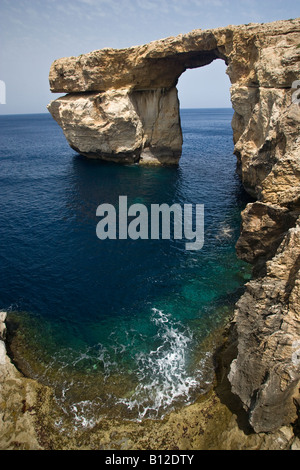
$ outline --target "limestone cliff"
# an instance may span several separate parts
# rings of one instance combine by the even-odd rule
[[[140,161],[147,163],[178,163],[181,154],[182,138],[180,124],[177,91],[174,87],[170,89],[158,89],[142,91],[130,91],[126,89],[109,90],[101,93],[73,93],[58,99],[50,104],[49,109],[52,115],[62,128],[72,148],[83,155],[94,158],[125,163],[132,163]]]
[[[294,80],[298,79],[300,50],[296,47],[299,43],[300,20],[299,19],[266,24],[255,24],[227,27],[210,30],[195,30],[187,34],[156,41],[149,44],[120,50],[104,49],[79,56],[59,59],[52,64],[49,77],[51,92],[67,92],[68,95],[50,103],[48,109],[62,128],[70,145],[81,154],[107,160],[131,162],[178,163],[182,145],[176,85],[179,77],[186,69],[204,66],[217,59],[225,61],[228,66],[227,72],[232,84],[231,90],[232,102],[235,113],[233,120],[235,151],[238,156],[245,185],[250,192],[262,191],[257,180],[264,179],[273,162],[268,158],[268,166],[260,163],[265,153],[272,153],[273,138],[281,111],[291,102],[290,90]],[[280,131],[284,132],[291,125],[288,121],[282,123]],[[290,163],[289,175],[293,169],[293,162]],[[288,119],[298,119],[291,114]],[[285,145],[283,136],[281,146]]]
[[[238,303],[234,320],[238,349],[237,357],[232,363],[229,376],[233,392],[239,396],[248,413],[251,424],[256,431],[269,431],[296,420],[299,400],[300,365],[295,356],[300,333],[299,270],[300,158],[299,134],[300,124],[300,104],[292,101],[293,83],[300,78],[300,18],[266,24],[253,24],[206,30],[195,30],[190,33],[123,50],[106,49],[75,57],[60,59],[53,63],[50,72],[50,87],[53,92],[67,92],[66,96],[50,103],[49,110],[62,128],[71,146],[84,155],[117,161],[148,163],[178,163],[182,145],[176,84],[179,77],[186,69],[204,66],[217,59],[225,60],[231,84],[231,100],[235,112],[232,123],[235,153],[238,161],[238,170],[245,188],[257,201],[247,206],[243,214],[242,232],[237,245],[238,256],[254,264],[254,279],[247,284],[245,293]]]
[[[35,425],[36,413],[36,407],[39,392],[43,387],[33,380],[24,377],[15,367],[6,353],[5,338],[6,340],[6,327],[5,323],[6,316],[6,312],[0,310],[0,450],[8,449],[37,450],[42,449],[39,443]]]
[[[238,355],[231,365],[229,379],[232,385],[232,391],[239,396],[249,412],[250,422],[255,431],[273,431],[282,425],[294,422],[297,418],[297,410],[300,404],[299,398],[300,372],[300,274],[300,217],[296,226],[288,230],[274,257],[266,263],[266,274],[249,282],[246,287],[245,293],[238,302],[235,317],[238,341]]]

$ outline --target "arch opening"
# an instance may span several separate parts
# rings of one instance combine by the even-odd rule
[[[180,109],[203,108],[232,108],[230,98],[230,81],[226,71],[227,67],[223,59],[217,59],[206,66],[186,70],[179,78],[177,86],[179,100],[180,102]]]

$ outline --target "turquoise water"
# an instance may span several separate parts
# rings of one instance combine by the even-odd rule
[[[87,160],[70,150],[60,129],[49,115],[0,116],[0,157],[1,202],[0,227],[1,242],[0,251],[0,308],[9,310],[11,316],[20,323],[19,336],[29,373],[43,382],[54,386],[59,404],[81,425],[93,424],[95,416],[120,414],[135,419],[159,417],[176,405],[193,400],[200,393],[206,390],[212,379],[211,347],[203,346],[203,341],[221,324],[232,309],[249,274],[248,267],[235,256],[235,245],[240,229],[240,212],[248,199],[235,172],[231,126],[232,110],[182,110],[181,115],[184,142],[182,158],[178,167],[158,167],[126,166]],[[127,195],[129,205],[138,202],[149,208],[151,204],[204,204],[205,221],[204,246],[200,251],[186,251],[185,240],[99,240],[96,235],[98,204],[109,203],[117,207],[120,195]]]

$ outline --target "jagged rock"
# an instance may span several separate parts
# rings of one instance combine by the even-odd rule
[[[0,340],[4,341],[6,337],[6,327],[5,322],[7,314],[5,311],[0,311]],[[0,360],[1,362],[1,358]]]
[[[102,91],[125,88],[140,90],[162,88],[170,88],[175,86],[180,75],[188,68],[194,68],[206,65],[219,57],[229,62],[229,74],[233,83],[243,82],[244,86],[257,87],[290,88],[295,76],[295,69],[299,60],[300,52],[294,50],[299,40],[299,19],[280,21],[264,24],[254,24],[224,27],[208,30],[197,29],[189,33],[155,41],[145,45],[118,50],[109,48],[95,51],[75,57],[63,58],[54,61],[51,67],[49,77],[51,91],[71,93],[77,92]]]
[[[142,163],[178,163],[181,152],[182,138],[179,116],[179,105],[176,88],[172,88],[168,90],[160,89],[145,91],[112,90],[101,93],[71,94],[53,101],[49,108],[54,118],[62,128],[72,148],[85,156],[96,158],[100,155],[101,159],[126,163],[133,163],[138,161]]]
[[[291,450],[296,450],[300,451],[300,439],[298,438],[296,438],[291,446]]]
[[[277,249],[284,237],[286,232],[289,228],[294,226],[297,218],[297,212],[293,213],[286,208],[278,205],[273,205],[260,202],[248,203],[242,214],[242,235],[239,239],[236,245],[237,256],[242,259],[253,264],[262,264],[267,260],[273,257]]]
[[[250,422],[256,432],[267,431],[273,431],[282,425],[294,422],[297,418],[297,411],[294,401],[299,400],[300,370],[300,360],[296,354],[300,348],[300,272],[300,217],[297,226],[289,230],[272,260],[267,262],[267,274],[262,278],[252,280],[247,284],[245,293],[238,302],[235,314],[235,320],[238,337],[238,357],[232,362],[229,377],[233,392],[240,397],[250,415]]]
[[[38,393],[43,387],[35,381],[24,377],[16,368],[7,354],[5,343],[1,338],[0,343],[0,450],[38,450],[42,449],[38,441],[35,421],[36,417],[36,410],[38,407]],[[4,323],[6,318],[6,312],[0,311],[0,331],[5,331],[6,327]]]
[[[249,193],[263,202],[282,205],[289,207],[299,207],[300,187],[299,179],[300,151],[299,141],[300,107],[297,103],[292,104],[292,94],[290,90],[278,88],[256,88],[256,92],[252,88],[243,89],[235,85],[231,91],[233,107],[236,111],[232,121],[235,143],[235,153],[238,159],[239,170],[244,186]]]
[[[28,379],[18,371],[7,355],[4,343],[0,340],[0,450],[79,450],[98,449],[109,450],[113,449],[128,450],[160,449],[209,450],[299,450],[299,439],[295,438],[292,426],[285,426],[272,433],[261,433],[255,434],[241,429],[238,417],[229,410],[220,400],[217,394],[212,390],[202,399],[193,404],[170,413],[166,419],[149,422],[149,419],[143,422],[118,419],[114,420],[102,418],[100,423],[93,428],[75,426],[62,409],[58,408],[55,397],[50,389],[34,380]]]
[[[51,92],[65,92],[70,94],[49,104],[48,109],[61,126],[70,145],[80,153],[91,157],[123,162],[178,163],[182,146],[178,102],[175,87],[180,76],[186,69],[204,66],[217,59],[223,59],[228,66],[227,72],[232,83],[231,92],[232,102],[235,113],[233,120],[235,151],[239,160],[244,183],[248,190],[257,196],[258,192],[269,191],[269,187],[261,187],[259,183],[265,178],[282,154],[282,147],[294,143],[294,134],[286,143],[283,138],[277,155],[273,154],[279,141],[276,133],[291,130],[300,118],[296,108],[285,116],[279,127],[278,120],[291,101],[291,85],[298,78],[300,53],[299,47],[300,19],[263,24],[253,24],[205,30],[195,30],[187,34],[156,41],[143,45],[121,50],[103,49],[79,56],[59,59],[52,64],[49,76]],[[298,164],[289,158],[289,170],[286,178],[290,179]],[[274,195],[273,203],[278,203],[278,197]],[[276,178],[276,171],[270,178]]]

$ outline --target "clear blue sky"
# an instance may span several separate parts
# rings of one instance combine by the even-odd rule
[[[48,73],[52,61],[61,57],[77,55],[106,47],[120,48],[147,43],[153,40],[188,32],[198,28],[206,29],[233,24],[243,24],[253,22],[267,22],[283,19],[300,17],[300,0],[271,1],[267,0],[104,0],[0,0],[0,79],[6,82],[6,105],[0,104],[0,114],[46,112],[46,106],[49,101],[59,96],[49,92]],[[209,66],[185,72],[182,76],[178,85],[181,107],[230,107],[229,82],[223,61],[216,61]]]

